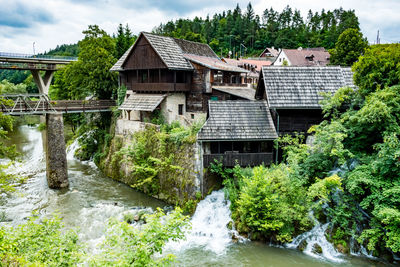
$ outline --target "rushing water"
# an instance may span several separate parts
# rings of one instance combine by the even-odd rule
[[[136,191],[131,188],[106,177],[100,172],[92,162],[81,162],[73,158],[73,153],[77,146],[75,142],[67,151],[69,177],[70,185],[68,189],[58,190],[49,189],[46,182],[45,165],[41,134],[36,128],[23,126],[11,135],[11,142],[17,144],[17,148],[24,156],[24,161],[11,167],[10,172],[21,173],[30,177],[25,184],[19,186],[17,193],[0,206],[0,212],[5,212],[7,223],[17,224],[22,222],[34,213],[44,216],[56,213],[60,215],[67,227],[76,227],[80,229],[80,238],[82,242],[87,242],[92,252],[102,239],[107,222],[110,217],[122,218],[123,214],[132,210],[151,209],[158,207],[164,207],[166,204]],[[187,235],[185,240],[175,243],[171,243],[166,246],[167,251],[176,254],[179,266],[377,266],[381,263],[362,258],[345,256],[335,257],[329,260],[322,256],[317,258],[293,249],[273,247],[261,243],[248,241],[238,236],[234,229],[228,229],[227,225],[231,222],[229,206],[229,201],[225,200],[221,190],[213,193],[200,202],[191,220],[192,229]],[[311,234],[307,237],[312,238],[316,236]]]

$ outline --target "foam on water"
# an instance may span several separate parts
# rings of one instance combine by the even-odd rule
[[[199,203],[191,220],[191,231],[186,236],[186,240],[179,242],[175,242],[167,244],[167,250],[182,251],[193,248],[198,247],[211,251],[218,255],[224,254],[229,246],[233,243],[232,238],[234,237],[240,241],[244,241],[244,238],[240,237],[234,229],[230,230],[227,225],[232,222],[230,208],[230,201],[225,199],[224,192],[220,189],[219,191],[215,191]]]
[[[287,248],[298,248],[302,242],[306,242],[306,248],[302,251],[306,254],[316,258],[325,259],[335,262],[345,262],[341,257],[344,255],[340,253],[333,247],[333,245],[327,241],[325,234],[326,231],[329,226],[329,223],[323,224],[319,222],[314,218],[312,212],[310,215],[314,222],[314,226],[311,230],[300,235],[294,238],[292,242],[286,245]],[[318,254],[314,251],[314,247],[317,245],[321,247],[322,253]]]

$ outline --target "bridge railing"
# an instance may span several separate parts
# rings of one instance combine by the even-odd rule
[[[77,59],[76,57],[66,56],[51,55],[31,54],[14,53],[4,52],[0,52],[0,57],[12,58],[25,59],[41,59],[52,60],[56,60],[61,61],[59,60],[72,61],[76,61]]]
[[[11,95],[0,95],[0,99],[4,100],[0,102],[0,111],[4,113],[4,114],[15,115],[34,114],[35,115],[60,112],[65,113],[97,112],[108,111],[112,107],[116,105],[116,101],[112,100],[50,100],[46,94],[13,94]]]

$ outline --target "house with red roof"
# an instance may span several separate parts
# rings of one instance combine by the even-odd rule
[[[328,51],[323,48],[301,48],[296,49],[282,49],[272,65],[277,66],[281,66],[283,65],[288,66],[325,66],[329,64],[330,55]]]

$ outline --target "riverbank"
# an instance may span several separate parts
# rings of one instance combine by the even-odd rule
[[[158,125],[147,124],[145,128],[141,131],[126,135],[114,135],[109,145],[104,148],[103,156],[99,161],[98,166],[107,176],[115,180],[119,181],[151,196],[171,204],[180,206],[185,210],[192,213],[198,202],[202,197],[201,188],[201,176],[198,159],[198,152],[195,135],[197,130],[190,128],[185,128],[178,125],[180,124],[157,126]]]
[[[11,134],[11,141],[16,144],[18,149],[24,152],[24,163],[13,170],[18,171],[22,168],[29,172],[30,177],[25,184],[18,186],[16,194],[8,198],[0,208],[6,215],[5,220],[2,225],[18,225],[25,222],[28,217],[34,214],[39,218],[49,217],[57,211],[65,225],[69,229],[80,229],[78,236],[79,242],[85,243],[92,253],[96,252],[103,238],[109,219],[113,218],[122,219],[125,212],[150,209],[154,210],[158,207],[164,208],[167,204],[157,200],[135,190],[128,186],[108,178],[90,161],[80,161],[73,158],[69,153],[68,166],[70,188],[60,191],[49,189],[46,184],[41,134],[36,128],[24,126]],[[237,243],[226,237],[231,231],[226,225],[230,220],[229,202],[223,198],[220,191],[216,196],[212,194],[198,205],[198,210],[191,220],[192,230],[188,235],[186,240],[178,246],[173,245],[171,252],[177,256],[176,266],[196,266],[203,265],[224,266],[228,265],[241,266],[314,266],[361,266],[370,265],[381,266],[379,262],[357,257],[344,257],[345,262],[340,264],[309,256],[296,250],[274,247],[258,242],[251,242]]]

